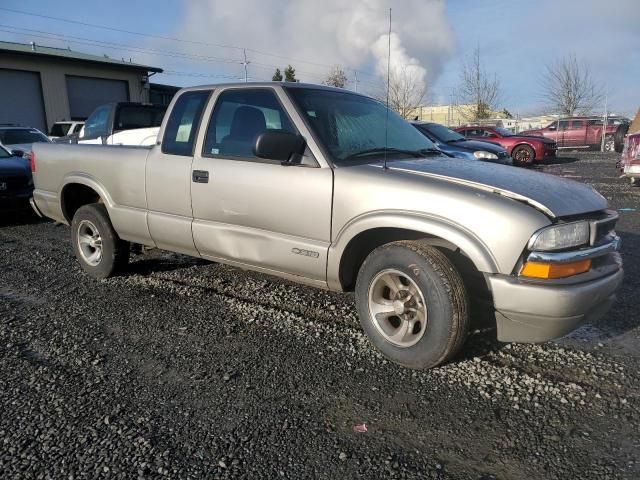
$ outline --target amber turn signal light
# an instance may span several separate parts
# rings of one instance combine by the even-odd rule
[[[552,263],[526,262],[523,267],[520,273],[523,276],[534,278],[551,279],[563,278],[568,277],[589,271],[591,267],[591,259],[567,263]]]

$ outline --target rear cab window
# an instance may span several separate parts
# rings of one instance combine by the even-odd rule
[[[192,156],[196,136],[201,120],[202,114],[211,93],[211,90],[186,91],[177,99],[172,109],[166,125],[162,141],[161,151],[166,154],[188,156]]]
[[[69,132],[71,125],[70,123],[57,123],[52,126],[49,135],[59,137],[66,136]]]

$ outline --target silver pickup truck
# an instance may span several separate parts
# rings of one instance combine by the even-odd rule
[[[95,278],[105,278],[126,267],[131,242],[264,272],[309,285],[337,291],[354,291],[361,324],[373,343],[389,359],[412,368],[428,368],[449,360],[463,344],[472,318],[489,311],[500,341],[539,342],[567,334],[582,322],[602,316],[610,306],[623,275],[614,226],[618,218],[601,195],[587,185],[532,171],[445,157],[411,125],[373,99],[343,90],[303,84],[259,83],[205,86],[183,89],[176,95],[163,121],[156,144],[150,148],[35,144],[32,162],[35,184],[33,206],[41,214],[71,226],[72,247],[83,269]]]

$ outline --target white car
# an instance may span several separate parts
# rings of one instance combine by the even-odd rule
[[[52,140],[63,137],[79,133],[84,125],[85,121],[59,121],[54,123],[49,132],[49,138]]]
[[[147,146],[155,144],[166,108],[149,104],[120,102],[100,106],[89,116],[79,134],[77,143],[84,144],[119,145],[136,146]]]

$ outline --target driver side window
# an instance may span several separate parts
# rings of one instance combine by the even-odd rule
[[[253,90],[244,89],[240,90],[228,90],[221,93],[216,102],[207,131],[203,149],[203,155],[208,156],[238,157],[242,158],[257,159],[253,152],[253,147],[259,135],[268,130],[279,130],[293,133],[297,133],[292,123],[277,98],[275,92],[269,89],[257,89]]]

